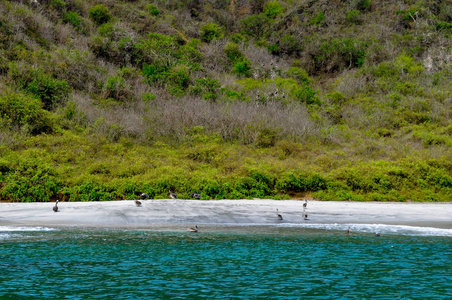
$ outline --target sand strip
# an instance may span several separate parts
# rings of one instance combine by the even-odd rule
[[[142,207],[137,207],[133,200],[101,202],[60,202],[58,213],[51,210],[55,203],[0,203],[0,225],[5,226],[137,226],[151,227],[158,225],[207,224],[249,224],[261,225],[286,223],[291,224],[375,224],[404,225],[452,229],[452,203],[411,203],[308,201],[307,208],[308,220],[304,219],[302,214],[304,201],[292,200],[270,200],[266,199],[244,200],[213,200],[207,201],[168,199],[162,200],[142,200]],[[276,208],[283,217],[283,221],[277,218]]]

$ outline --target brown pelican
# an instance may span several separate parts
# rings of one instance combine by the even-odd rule
[[[173,199],[177,199],[177,194],[173,193],[170,191],[169,192],[169,196]]]
[[[200,199],[201,197],[201,195],[197,193],[191,193],[190,196],[195,199]]]
[[[303,202],[303,207],[304,209],[307,208],[307,201],[306,199],[304,204]]]
[[[149,199],[149,195],[145,193],[142,193],[140,196],[140,198],[144,200],[145,199]]]
[[[281,214],[279,212],[277,208],[276,210],[276,214],[279,220],[283,220],[283,218]]]
[[[197,225],[195,225],[195,227],[188,228],[187,231],[192,232],[199,232],[199,229]]]
[[[56,200],[56,202],[54,206],[53,205],[53,210],[54,212],[58,212],[58,208],[57,203],[58,205],[59,200]]]
[[[135,203],[137,207],[140,207],[142,203],[140,202],[142,201],[136,200],[135,199]]]

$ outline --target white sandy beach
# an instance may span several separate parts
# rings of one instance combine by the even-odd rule
[[[191,224],[212,224],[219,225],[226,224],[245,225],[287,224],[371,224],[404,225],[452,229],[452,203],[408,203],[309,201],[307,206],[308,220],[304,220],[302,214],[304,200],[269,200],[265,199],[245,200],[212,200],[208,201],[172,199],[164,200],[141,200],[142,206],[138,208],[132,200],[101,202],[59,202],[59,212],[53,212],[52,208],[55,203],[0,203],[0,225],[5,226],[85,226],[142,227],[165,226]],[[275,213],[277,208],[285,219],[279,221]]]

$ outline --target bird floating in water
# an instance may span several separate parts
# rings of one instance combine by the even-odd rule
[[[140,207],[142,203],[141,201],[137,200],[135,200],[135,203],[137,207]]]
[[[190,196],[195,199],[200,199],[201,197],[201,195],[197,193],[191,193]]]
[[[57,203],[58,205],[59,200],[56,200],[56,202],[54,206],[53,205],[53,210],[54,212],[58,212],[58,208]]]
[[[304,220],[307,220],[308,219],[308,215],[305,210],[306,209],[303,209],[303,213],[302,213]]]
[[[380,237],[380,235],[377,231],[377,233],[375,233],[375,237]]]
[[[195,227],[188,228],[187,231],[192,232],[199,232],[199,229],[197,225],[195,225]]]
[[[276,210],[276,214],[279,220],[283,220],[283,218],[281,214],[279,212],[277,208]]]
[[[347,230],[346,229],[346,234],[350,234],[351,232],[351,230],[349,226]]]
[[[306,199],[304,204],[303,202],[303,207],[304,209],[307,208],[307,201]]]
[[[177,194],[173,193],[170,191],[169,192],[169,196],[173,199],[177,199]]]
[[[145,193],[142,193],[140,196],[141,199],[146,200],[144,199],[149,199],[149,195]]]

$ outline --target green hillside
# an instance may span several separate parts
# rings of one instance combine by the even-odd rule
[[[153,198],[167,198],[169,190],[177,192],[180,198],[190,198],[190,193],[199,192],[203,199],[271,197],[277,199],[308,197],[324,200],[384,201],[451,201],[452,189],[452,0],[279,0],[112,1],[70,0],[0,0],[0,201],[81,201],[131,199],[145,192]]]

